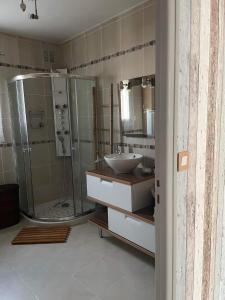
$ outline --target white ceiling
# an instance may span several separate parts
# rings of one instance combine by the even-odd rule
[[[33,0],[24,0],[28,8],[24,14],[19,7],[21,0],[0,0],[0,32],[4,32],[12,34],[40,39],[52,42],[60,43],[105,21],[120,13],[133,7],[145,1],[142,0],[37,0],[38,8],[38,13],[40,18],[38,21],[29,19],[29,13],[34,13],[34,4]]]

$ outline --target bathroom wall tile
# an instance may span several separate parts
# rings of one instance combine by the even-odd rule
[[[156,27],[156,3],[152,2],[150,5],[145,7],[144,10],[144,42],[147,42],[151,40],[155,40],[156,36],[156,31],[155,33]]]
[[[25,100],[27,109],[27,113],[29,113],[29,111],[34,112],[40,111],[44,111],[46,115],[47,110],[47,106],[45,102],[45,97],[42,95],[25,95]]]
[[[47,126],[42,127],[44,128],[37,129],[33,129],[29,127],[28,128],[28,134],[30,142],[37,141],[47,140],[48,138],[48,130]]]
[[[2,148],[0,148],[0,173],[3,173],[4,171],[3,166],[2,153]]]
[[[2,156],[3,168],[4,172],[13,170],[15,167],[14,155],[12,147],[5,147],[7,148],[2,148]]]
[[[10,118],[11,114],[10,116],[10,106],[8,94],[4,94],[0,92],[0,118]]]
[[[54,119],[47,119],[46,123],[47,131],[47,138],[50,140],[54,140],[55,138],[55,130]]]
[[[18,41],[19,49],[19,54],[20,64],[34,67],[38,67],[42,68],[43,66],[43,53],[42,42],[38,41],[21,38],[20,37]]]
[[[17,183],[16,173],[15,169],[13,169],[10,171],[4,172],[4,183],[6,184],[10,184]]]
[[[80,134],[79,135],[81,140],[95,141],[94,140],[94,134],[93,125],[90,127],[92,127],[91,131],[90,129],[82,130],[80,130]]]
[[[100,80],[101,81],[103,77],[103,64],[104,63],[100,62],[99,63],[88,66],[84,69],[86,69],[86,75],[88,76],[92,76],[99,77],[97,78],[99,83],[101,84]]]
[[[127,15],[122,18],[122,49],[127,49],[132,47],[143,43],[143,9],[141,8],[132,13]]]
[[[93,144],[81,143],[80,144],[80,149],[82,164],[84,163],[88,164],[92,162],[93,162],[94,158],[93,148]]]
[[[44,83],[44,95],[47,96],[51,96],[52,98],[52,86],[51,79],[49,78],[45,78]]]
[[[32,176],[34,188],[40,188],[38,187],[46,185],[50,183],[50,170],[48,166],[46,165],[47,166],[36,167],[32,167],[31,172],[32,172]]]
[[[72,41],[72,62],[73,66],[77,66],[86,62],[87,62],[87,55],[88,57],[87,48],[87,39],[85,34],[77,38]]]
[[[39,167],[47,164],[50,163],[49,150],[48,144],[34,144],[36,145],[32,145],[32,150],[30,155],[31,161],[31,167]]]
[[[103,128],[105,129],[109,129],[110,127],[110,107],[104,107],[102,108],[103,122]]]
[[[70,41],[66,43],[61,46],[60,47],[63,54],[62,56],[62,60],[63,66],[69,68],[73,66],[72,55],[72,41]]]
[[[155,64],[156,60],[155,53],[155,47],[148,47],[144,49],[144,75],[150,75],[155,74]]]
[[[122,70],[122,75],[123,79],[129,79],[142,76],[144,75],[144,50],[142,49],[143,50],[136,51],[123,56],[122,65],[123,69]]]
[[[0,143],[11,143],[12,141],[12,132],[11,123],[11,119],[7,118],[0,118]]]
[[[47,202],[55,199],[53,193],[52,185],[48,184],[47,185],[36,187],[33,189],[34,195],[34,200],[35,206],[39,204]]]
[[[0,33],[0,50],[3,51],[4,55],[2,56],[0,56],[0,61],[3,62],[13,64],[19,64],[19,57],[18,44],[17,37],[12,36]]]
[[[45,80],[47,79],[27,79],[23,82],[24,86],[24,91],[25,95],[45,95]]]
[[[53,165],[53,163],[50,167],[51,175],[51,182],[54,183],[58,184],[62,183],[62,180],[64,173],[63,159],[58,158],[58,159],[57,163]]]
[[[114,107],[113,112],[113,128],[115,132],[116,130],[119,131],[120,127],[120,118],[119,111],[119,107]]]
[[[7,80],[9,80],[16,76],[20,74],[23,74],[22,70],[17,68],[11,67],[0,67],[0,76],[4,78],[6,82],[7,85]]]
[[[86,69],[88,68],[84,67],[82,68],[80,68],[72,71],[71,73],[72,75],[76,75],[85,76],[87,72],[86,73],[87,70]]]
[[[57,158],[56,155],[56,147],[55,142],[53,143],[48,144],[49,152],[50,164],[54,164],[55,163]]]
[[[7,80],[3,77],[0,76],[0,93],[5,94],[7,94],[8,93]],[[1,71],[0,73],[1,75]]]
[[[44,97],[44,101],[46,104],[46,118],[49,119],[54,119],[53,104],[53,100],[52,96],[46,96]]]
[[[113,58],[104,62],[103,65],[103,74],[105,82],[105,86],[106,84],[110,85],[113,81],[113,83],[117,83],[123,79],[122,76],[123,76],[122,71],[123,62],[124,56],[120,56],[120,57]]]
[[[103,89],[102,92],[102,100],[101,104],[102,106],[106,106],[110,107],[111,100],[112,94],[111,96],[112,91],[111,93],[111,88],[110,86],[108,87]]]
[[[97,30],[89,32],[86,36],[87,44],[87,61],[89,62],[96,59],[101,57],[102,55],[102,30],[103,29],[99,28]]]
[[[5,183],[4,178],[4,173],[0,172],[0,185],[4,184]]]
[[[102,30],[102,34],[103,56],[115,53],[121,50],[121,20],[119,19],[112,21],[103,26]]]

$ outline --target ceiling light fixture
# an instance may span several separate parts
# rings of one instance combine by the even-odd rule
[[[30,14],[29,13],[29,18],[33,20],[38,20],[39,18],[37,8],[37,0],[29,0],[34,2],[34,8],[35,12]],[[20,7],[23,12],[27,11],[26,10],[26,3],[25,5],[24,0],[21,0]]]
[[[35,12],[36,13],[30,14],[30,19],[34,20],[38,20],[39,18],[37,8],[37,0],[34,0],[35,6]]]
[[[24,13],[26,9],[26,5],[23,0],[22,0],[20,6],[21,9]]]

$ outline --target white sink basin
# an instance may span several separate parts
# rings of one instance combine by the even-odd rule
[[[132,153],[127,154],[123,153],[121,154],[112,154],[104,156],[104,158],[106,162],[117,174],[122,173],[128,173],[133,172],[131,171],[137,167],[137,166],[141,161],[144,155]]]

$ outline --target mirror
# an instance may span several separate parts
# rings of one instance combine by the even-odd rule
[[[121,81],[119,85],[120,93],[120,116],[122,131],[122,135],[129,137],[148,137],[152,138],[155,137],[155,121],[154,123],[155,115],[155,75],[147,76]]]

